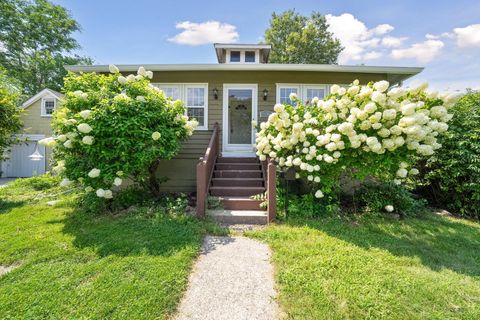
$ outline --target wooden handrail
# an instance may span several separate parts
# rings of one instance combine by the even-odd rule
[[[206,202],[212,177],[214,169],[215,164],[218,157],[219,151],[219,127],[218,123],[215,123],[212,135],[207,148],[204,156],[199,159],[196,170],[197,178],[196,176],[197,184],[197,198],[196,215],[199,217],[204,217],[206,208]]]
[[[266,177],[267,197],[267,202],[268,222],[275,220],[276,214],[276,165],[272,159],[267,159],[267,173]]]

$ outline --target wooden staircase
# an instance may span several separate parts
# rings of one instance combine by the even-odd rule
[[[266,211],[259,206],[264,201],[250,198],[256,195],[265,193],[266,189],[264,175],[260,161],[256,158],[241,158],[219,157],[216,162],[213,173],[209,190],[211,196],[215,196],[220,198],[223,205],[223,210],[209,210],[209,214],[214,216],[217,221],[228,223],[243,223],[264,224],[268,223],[268,219]]]

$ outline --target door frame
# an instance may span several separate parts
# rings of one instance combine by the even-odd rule
[[[222,155],[239,156],[254,156],[255,154],[254,148],[255,142],[255,137],[256,129],[251,126],[251,144],[228,144],[229,126],[228,101],[228,94],[229,90],[234,89],[248,89],[252,90],[252,112],[251,121],[257,120],[258,106],[258,84],[223,84],[223,112],[222,122],[223,120],[222,129]]]

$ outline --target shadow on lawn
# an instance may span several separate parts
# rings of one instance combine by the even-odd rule
[[[334,219],[303,221],[288,221],[287,224],[297,226],[306,226],[324,232],[328,235],[354,244],[365,249],[375,248],[387,250],[394,255],[401,256],[418,257],[424,265],[435,271],[447,268],[455,272],[471,276],[480,276],[480,227],[475,227],[459,222],[441,217],[430,215],[422,218],[410,218],[400,221],[387,220],[361,223],[360,226]]]
[[[20,207],[24,205],[25,203],[25,201],[17,201],[1,200],[0,198],[0,214],[4,214],[17,207]]]
[[[191,217],[179,216],[144,217],[136,213],[130,213],[126,216],[90,215],[77,209],[62,220],[56,222],[64,224],[63,232],[75,237],[73,244],[79,248],[93,248],[100,256],[117,255],[121,256],[144,255],[158,255],[167,256],[186,248],[199,249],[207,227],[206,223],[200,222]]]

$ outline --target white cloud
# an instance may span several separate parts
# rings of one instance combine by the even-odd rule
[[[378,51],[371,51],[364,54],[364,59],[367,60],[372,60],[377,59],[383,56],[383,53]]]
[[[326,19],[329,26],[329,31],[333,33],[334,37],[338,38],[344,47],[344,50],[339,54],[339,63],[345,63],[352,60],[365,60],[376,59],[381,56],[381,52],[371,51],[371,50],[381,45],[381,39],[377,37],[393,31],[394,27],[388,24],[380,24],[370,29],[362,22],[349,13],[344,13],[338,16],[335,16],[331,14],[326,15]]]
[[[453,29],[454,34],[456,38],[456,42],[457,46],[461,48],[470,47],[480,47],[480,24],[474,24],[463,28],[457,28]]]
[[[183,29],[183,31],[173,37],[168,39],[170,41],[179,44],[190,45],[194,46],[218,42],[223,43],[229,43],[238,41],[239,36],[235,26],[229,24],[216,21],[208,21],[200,23],[196,23],[188,21],[184,21],[176,24],[176,29]]]
[[[423,42],[414,44],[407,48],[400,49],[396,49],[392,50],[391,57],[395,59],[401,59],[412,58],[416,60],[421,63],[427,63],[433,60],[437,56],[439,55],[441,51],[444,46],[443,42],[439,40],[428,39]]]
[[[391,48],[400,47],[403,43],[405,41],[409,38],[407,37],[399,37],[387,36],[382,39],[382,45],[388,48]]]

